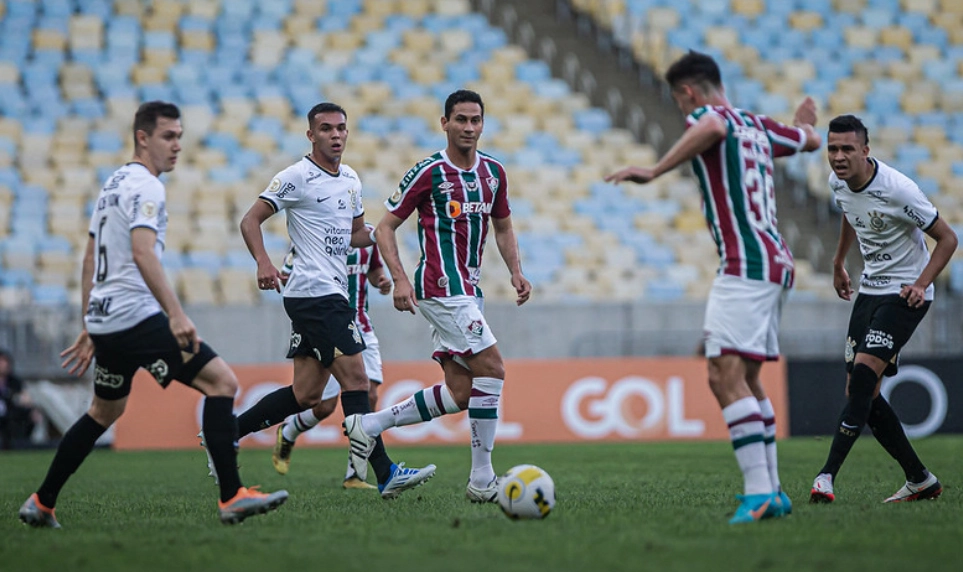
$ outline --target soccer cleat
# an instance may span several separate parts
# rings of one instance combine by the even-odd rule
[[[273,466],[278,473],[282,475],[286,475],[289,469],[291,453],[295,443],[296,442],[287,440],[283,435],[283,425],[278,426],[276,437],[276,441],[272,457]]]
[[[345,489],[376,489],[377,487],[366,482],[362,480],[356,475],[352,475],[343,481],[342,486]]]
[[[489,484],[484,487],[476,487],[469,481],[466,490],[466,497],[473,503],[492,503],[497,501],[498,481],[497,477],[493,477]]]
[[[363,428],[362,419],[362,415],[357,414],[347,416],[342,424],[344,431],[344,435],[349,438],[350,448],[350,456],[351,464],[358,478],[363,481],[367,480],[368,460],[376,444],[376,439],[367,435]]]
[[[780,490],[779,492],[773,494],[773,500],[766,512],[763,518],[778,518],[790,515],[792,512],[792,504],[790,499],[786,493]]]
[[[943,490],[942,486],[934,474],[930,473],[926,479],[921,483],[912,483],[908,481],[894,494],[883,501],[884,503],[901,502],[906,502],[922,500],[935,500],[942,494]]]
[[[815,479],[811,491],[810,504],[827,503],[832,503],[835,499],[833,484],[833,478],[831,474],[827,473],[820,473]]]
[[[389,499],[395,498],[408,489],[414,488],[422,484],[434,476],[436,466],[432,464],[420,469],[406,468],[402,462],[396,465],[392,463],[391,477],[384,483],[379,483],[378,488],[383,499]]]
[[[213,478],[215,485],[219,485],[219,480],[214,464],[213,460],[207,447],[205,442],[203,430],[196,435],[200,440],[200,445],[204,448],[207,458],[207,464],[209,471],[209,476]]]
[[[42,505],[37,494],[33,493],[24,503],[19,510],[19,519],[25,524],[39,528],[49,528],[60,529],[61,527],[55,516],[55,509],[46,507]]]
[[[289,494],[285,489],[270,494],[262,493],[255,486],[249,488],[241,487],[230,501],[218,503],[220,520],[225,524],[236,524],[241,522],[249,516],[266,513],[277,508],[287,500]]]
[[[755,494],[751,495],[735,495],[741,502],[733,517],[729,521],[730,524],[735,524],[750,523],[758,521],[765,517],[770,506],[773,503],[775,495],[771,494]]]

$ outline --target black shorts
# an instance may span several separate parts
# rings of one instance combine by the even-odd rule
[[[931,302],[927,301],[919,308],[910,307],[905,299],[896,294],[884,295],[873,295],[859,294],[854,304],[849,325],[845,351],[846,371],[851,372],[854,365],[855,354],[860,353],[868,354],[890,362],[883,374],[891,377],[898,372],[899,354],[901,349],[908,341],[930,307]]]
[[[213,349],[201,341],[199,352],[186,362],[183,361],[182,351],[170,329],[168,318],[164,313],[158,313],[125,330],[108,334],[90,334],[95,347],[94,389],[97,397],[107,400],[117,400],[129,395],[134,374],[140,367],[150,372],[161,386],[166,388],[173,379],[189,386],[203,367],[217,356]]]
[[[362,352],[366,347],[354,319],[357,311],[352,308],[344,296],[335,294],[321,297],[307,298],[284,298],[284,307],[292,323],[292,330],[288,358],[303,355],[315,357],[325,368],[329,367],[335,358],[341,355],[352,355]]]

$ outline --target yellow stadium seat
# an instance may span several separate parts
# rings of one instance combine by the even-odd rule
[[[706,28],[704,38],[707,45],[721,50],[726,50],[740,44],[739,33],[735,28],[722,26],[714,26]]]
[[[33,45],[35,49],[42,50],[65,50],[67,39],[60,31],[48,29],[35,29],[33,32]]]
[[[251,305],[256,303],[260,295],[255,283],[255,274],[251,271],[233,268],[226,268],[219,272],[218,281],[219,289],[222,295],[222,303],[230,305]]]
[[[912,46],[915,42],[912,33],[909,29],[902,26],[892,26],[881,29],[879,40],[882,45],[895,46],[905,50]]]
[[[648,28],[660,30],[669,30],[677,28],[681,20],[681,15],[674,7],[666,6],[667,7],[652,8],[648,11],[646,22]]]
[[[297,48],[306,49],[318,54],[323,54],[327,49],[327,44],[326,37],[315,29],[294,35],[293,43]]]
[[[906,49],[906,56],[908,61],[912,64],[921,66],[925,61],[939,59],[943,56],[941,50],[937,45],[923,44],[917,44]]]
[[[214,20],[217,16],[220,9],[220,0],[192,0],[186,3],[186,10],[187,14],[210,20]],[[323,0],[318,0],[312,4],[323,4]]]
[[[471,12],[471,3],[467,0],[434,0],[432,1],[434,12],[440,15],[452,16],[466,14]]]
[[[940,8],[940,12],[948,13],[953,14],[963,14],[963,3],[961,3],[957,0],[939,0]]]
[[[921,68],[918,64],[914,64],[906,60],[898,60],[887,63],[887,75],[892,78],[902,81],[907,84],[912,84],[918,82],[922,74]]]
[[[85,15],[73,15],[70,20],[68,30],[69,42],[71,49],[77,50],[92,49],[100,50],[103,46],[103,22],[95,16]]]
[[[762,0],[732,0],[732,11],[737,14],[752,18],[757,16],[765,12],[765,2]]]
[[[867,6],[867,0],[833,0],[833,5],[836,10],[844,13],[857,14],[863,11]]]
[[[294,0],[293,9],[294,14],[307,19],[315,19],[325,15],[328,10],[328,3],[338,0]]]
[[[219,298],[215,282],[212,276],[207,270],[195,268],[184,268],[178,274],[176,279],[179,298],[188,304],[218,304]]]
[[[943,146],[947,143],[945,126],[939,125],[930,125],[928,126],[919,126],[914,129],[913,134],[914,141],[931,149],[935,149]]]
[[[0,61],[0,84],[18,84],[20,79],[20,72],[18,67],[12,62]]]
[[[936,96],[932,93],[920,91],[906,91],[901,98],[901,107],[905,113],[912,115],[933,111],[936,107]]]
[[[822,15],[816,12],[803,11],[793,12],[789,15],[789,23],[791,27],[798,30],[809,31],[820,28],[824,25]]]
[[[179,31],[180,45],[182,49],[196,50],[209,52],[215,49],[216,45],[216,41],[212,32],[207,30],[193,30],[188,32],[184,31]]]
[[[876,47],[879,42],[879,34],[878,30],[872,28],[861,26],[850,26],[843,30],[844,37],[846,42],[849,47],[871,49]]]
[[[331,48],[337,50],[356,50],[362,46],[364,40],[361,34],[350,31],[339,31],[335,32],[331,32],[328,36]]]

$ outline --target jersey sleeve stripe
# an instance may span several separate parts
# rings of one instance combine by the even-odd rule
[[[277,204],[272,200],[266,197],[260,196],[257,198],[263,201],[271,207],[274,213],[276,213],[280,210]]]

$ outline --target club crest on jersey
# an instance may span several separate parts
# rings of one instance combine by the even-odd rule
[[[869,213],[870,219],[870,227],[875,231],[880,232],[886,228],[886,224],[883,218],[885,216],[877,211],[873,211]]]
[[[480,320],[473,320],[468,326],[467,330],[469,334],[476,336],[481,336],[483,332],[483,322]]]
[[[449,283],[449,278],[446,276],[441,276],[437,281],[437,283],[438,287],[443,288],[447,287]]]
[[[489,189],[492,193],[496,192],[499,184],[498,178],[494,177],[487,177],[487,184]]]
[[[163,359],[159,359],[145,369],[156,379],[158,383],[163,383],[169,372],[168,364]]]

